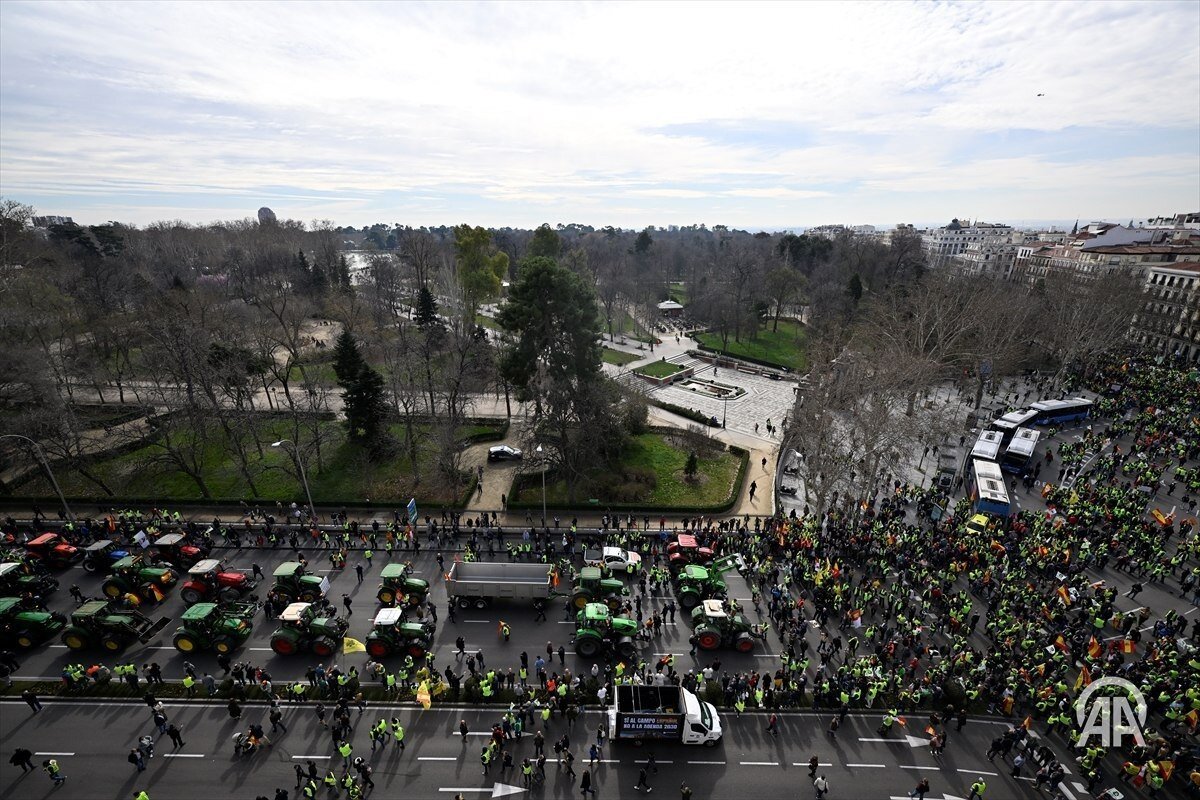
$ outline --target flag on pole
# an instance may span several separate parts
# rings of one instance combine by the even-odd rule
[[[1089,640],[1087,651],[1089,657],[1093,658],[1097,658],[1101,655],[1103,650],[1101,645],[1093,635]]]
[[[1069,593],[1065,586],[1060,586],[1055,590],[1058,596],[1065,605],[1070,605],[1071,601]]]
[[[423,680],[419,685],[416,694],[416,698],[425,710],[429,710],[431,706],[432,700],[429,688],[428,681]]]
[[[366,646],[360,641],[350,637],[344,637],[343,642],[343,654],[346,655],[358,652],[366,652]]]
[[[1075,682],[1074,689],[1077,690],[1090,684],[1092,680],[1088,669],[1085,665],[1081,670]]]
[[[417,505],[414,497],[407,503],[407,508],[410,524],[415,524],[418,516]]]
[[[1054,644],[1059,649],[1063,652],[1069,652],[1070,648],[1066,643],[1064,638],[1061,634],[1056,637]]]
[[[1121,653],[1127,654],[1131,654],[1135,651],[1136,645],[1133,640],[1127,638],[1120,641],[1120,647]]]

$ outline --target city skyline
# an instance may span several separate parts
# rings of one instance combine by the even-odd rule
[[[839,222],[941,224],[956,216],[1017,225],[1133,220],[1194,209],[1200,194],[1200,7],[1195,4],[844,4],[675,6],[671,5],[216,5],[4,3],[0,8],[0,174],[4,196],[83,222],[181,220],[198,223],[249,216],[261,204],[294,219],[330,218],[339,224],[386,222],[533,227],[543,222],[638,227],[705,223],[752,229],[784,229]]]

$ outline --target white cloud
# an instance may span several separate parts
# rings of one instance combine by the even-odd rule
[[[482,224],[529,224],[525,204],[558,206],[564,217],[649,214],[633,224],[661,223],[680,200],[693,215],[698,203],[771,221],[802,222],[835,197],[890,211],[889,219],[910,218],[911,193],[1001,189],[1050,190],[1077,206],[1094,200],[1097,181],[1142,183],[1167,177],[1158,208],[1192,204],[1200,189],[1200,155],[1194,145],[1154,158],[1140,152],[1085,152],[1068,168],[1039,153],[989,153],[986,137],[999,131],[1196,130],[1200,125],[1200,7],[1196,3],[911,5],[902,3],[572,4],[62,4],[0,3],[0,169],[6,195],[60,196],[68,213],[70,196],[124,192],[113,204],[137,209],[129,195],[158,193],[347,198],[382,219],[405,193],[437,196],[480,214]],[[742,133],[713,123],[727,119],[750,122]],[[628,196],[658,201],[631,208]],[[753,225],[760,219],[729,219],[730,224]],[[685,125],[688,136],[661,133]]]

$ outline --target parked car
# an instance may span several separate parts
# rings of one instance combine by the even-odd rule
[[[501,461],[518,460],[522,459],[523,455],[522,451],[507,445],[499,445],[489,448],[488,453],[488,461]]]

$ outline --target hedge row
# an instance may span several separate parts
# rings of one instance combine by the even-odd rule
[[[709,427],[720,427],[719,425],[713,426],[711,417],[696,410],[687,408],[651,397],[647,400],[650,404],[667,411],[673,413]]]
[[[706,354],[713,355],[733,362],[742,361],[777,370],[790,375],[796,374],[790,367],[766,360],[752,357],[740,354],[731,354],[697,342],[697,348]]]

